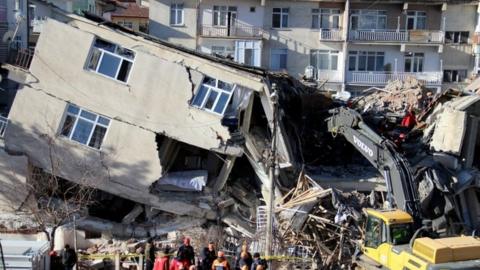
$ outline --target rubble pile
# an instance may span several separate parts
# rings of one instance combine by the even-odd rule
[[[280,212],[280,230],[282,234],[282,239],[291,245],[300,245],[312,250],[311,255],[316,259],[320,269],[335,269],[350,265],[357,246],[357,241],[363,237],[363,222],[362,207],[372,207],[370,197],[358,192],[342,192],[336,189],[324,189],[309,177],[302,172],[299,178],[297,186],[289,192],[282,199],[282,205],[278,209],[285,209]]]
[[[364,112],[369,111],[377,113],[389,113],[402,114],[410,109],[419,110],[424,109],[432,95],[423,85],[423,84],[413,77],[408,77],[404,80],[397,80],[391,81],[383,88],[372,88],[374,92],[358,98],[354,103],[356,108]]]

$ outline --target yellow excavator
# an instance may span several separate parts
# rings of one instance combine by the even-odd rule
[[[385,180],[387,189],[387,210],[365,209],[367,216],[365,235],[360,247],[361,253],[355,260],[357,268],[362,269],[418,270],[475,269],[480,269],[480,239],[472,236],[462,236],[438,238],[418,237],[424,235],[435,235],[431,230],[431,221],[422,214],[417,188],[414,182],[408,161],[399,153],[395,149],[395,145],[387,139],[380,136],[366,125],[358,112],[348,108],[342,107],[331,110],[332,115],[327,121],[329,131],[335,134],[341,134],[376,168],[381,172]]]

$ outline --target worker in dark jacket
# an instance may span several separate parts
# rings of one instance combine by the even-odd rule
[[[64,267],[65,270],[72,270],[74,266],[77,262],[77,256],[75,250],[74,250],[67,244],[66,244],[63,251],[62,252],[62,263]]]
[[[216,250],[215,252],[215,247],[213,242],[210,242],[207,247],[204,248],[201,254],[200,262],[199,267],[200,265],[200,270],[211,270],[211,269],[213,262],[217,257]]]
[[[185,269],[189,269],[190,267],[191,266],[195,264],[194,255],[195,257],[194,249],[190,244],[190,238],[185,237],[183,245],[178,249],[177,256],[177,258],[179,258],[185,268]]]
[[[145,256],[146,266],[146,270],[152,270],[154,266],[155,258],[155,247],[153,243],[153,239],[151,238],[149,238],[145,246],[145,252],[144,250]]]

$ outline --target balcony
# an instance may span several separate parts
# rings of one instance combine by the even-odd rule
[[[237,21],[228,26],[204,25],[200,25],[199,34],[204,37],[221,38],[262,38],[263,34],[263,28],[246,24]]]
[[[389,81],[396,80],[404,80],[409,77],[413,76],[414,77],[421,82],[426,85],[434,86],[438,86],[442,84],[442,72],[416,72],[418,73],[410,72],[371,72],[365,71],[367,72],[349,72],[348,77],[348,83],[352,84],[365,85],[386,85]]]
[[[9,56],[8,63],[14,66],[24,70],[28,70],[30,66],[31,62],[33,58],[34,52],[32,49],[26,48],[28,49],[16,48],[18,49],[12,48],[10,51]]]
[[[418,43],[444,43],[444,32],[439,30],[438,31],[422,30],[378,30],[372,29],[374,30],[350,30],[349,35],[349,40],[354,41],[389,42],[394,42],[403,43],[407,42]]]
[[[317,73],[317,80],[321,81],[332,82],[342,82],[342,72],[337,70],[318,70]]]
[[[0,138],[4,138],[4,136],[8,123],[8,118],[1,116],[0,117]]]
[[[319,34],[319,39],[322,41],[341,41],[343,40],[342,33],[343,35],[343,31],[340,29],[320,29]]]

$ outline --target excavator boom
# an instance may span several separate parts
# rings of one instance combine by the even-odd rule
[[[418,223],[422,220],[417,191],[408,161],[399,153],[395,149],[395,145],[389,140],[379,135],[365,124],[360,114],[352,109],[344,107],[341,107],[331,110],[332,116],[327,119],[328,129],[332,134],[342,134],[381,174],[385,178],[390,205],[393,206],[392,197],[394,198],[397,208],[401,209],[411,214]]]

